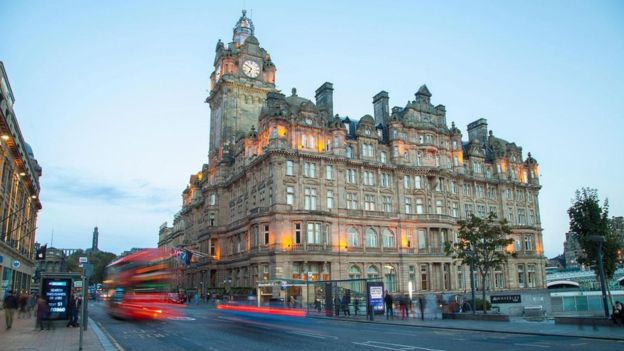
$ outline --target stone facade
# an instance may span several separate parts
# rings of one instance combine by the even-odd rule
[[[192,176],[183,194],[183,205],[172,226],[160,226],[159,246],[189,249],[200,257],[185,270],[186,288],[235,286],[254,287],[258,281],[281,278],[319,280],[361,278],[382,278],[389,291],[407,291],[410,283],[416,292],[462,292],[470,289],[468,269],[444,254],[444,243],[457,237],[457,221],[471,213],[482,216],[492,211],[512,224],[514,244],[504,249],[518,253],[517,257],[493,272],[489,283],[491,290],[545,287],[544,262],[538,196],[540,190],[537,161],[529,155],[524,160],[521,146],[494,136],[483,118],[468,125],[468,141],[462,140],[462,133],[453,123],[448,128],[445,106],[431,104],[431,92],[424,84],[406,106],[389,108],[389,94],[383,90],[373,98],[374,116],[365,115],[357,121],[333,114],[333,84],[325,83],[317,90],[315,102],[298,96],[295,88],[289,97],[275,90],[275,68],[253,34],[252,22],[244,14],[234,28],[234,37],[227,50],[219,41],[209,101],[211,108],[210,162]],[[251,78],[242,67],[251,50],[261,72]],[[242,42],[239,33],[244,24],[252,29]],[[244,111],[239,109],[243,90],[247,100]]]
[[[31,285],[31,279],[34,273],[34,260],[35,248],[34,243],[37,217],[38,211],[42,208],[39,198],[40,185],[38,180],[43,171],[34,157],[31,147],[25,141],[20,129],[13,107],[15,101],[3,63],[0,61],[0,216],[0,299],[6,290],[10,289],[19,290],[29,290]]]

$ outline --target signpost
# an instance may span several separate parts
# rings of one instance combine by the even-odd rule
[[[93,273],[93,265],[87,262],[87,257],[79,257],[83,269],[82,282],[82,301],[80,314],[81,316],[80,335],[79,346],[79,350],[82,350],[83,340],[83,331],[87,329],[87,324],[88,316],[87,312],[88,296],[87,294],[88,290],[88,278],[90,278]]]

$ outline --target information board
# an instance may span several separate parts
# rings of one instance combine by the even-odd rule
[[[68,307],[72,285],[72,278],[42,278],[42,293],[48,304],[50,312],[49,319],[54,320],[64,320],[68,318]]]
[[[373,307],[374,314],[384,314],[384,286],[382,282],[367,282],[367,286],[368,304]]]
[[[515,303],[521,303],[521,295],[494,295],[492,296],[491,297],[491,302],[494,304]]]

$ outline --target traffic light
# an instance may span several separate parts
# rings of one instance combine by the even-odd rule
[[[46,258],[47,244],[38,249],[36,252],[36,260],[45,260]]]

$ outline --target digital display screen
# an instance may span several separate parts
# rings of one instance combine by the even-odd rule
[[[375,314],[384,314],[384,286],[382,282],[367,282],[368,300],[370,307],[371,305]]]
[[[68,305],[70,297],[72,285],[72,279],[68,278],[43,278],[42,283],[42,293],[48,304],[50,313],[49,315],[49,319],[54,320],[63,320],[68,318]]]

